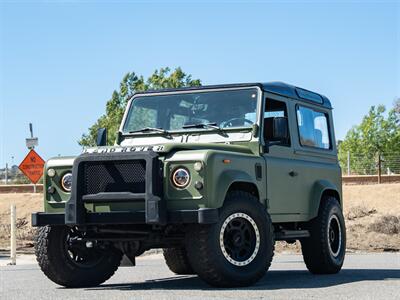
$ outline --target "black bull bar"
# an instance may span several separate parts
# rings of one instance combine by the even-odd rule
[[[150,224],[166,224],[166,205],[165,200],[161,197],[162,193],[162,171],[158,154],[152,151],[136,153],[125,152],[106,154],[81,154],[74,162],[72,174],[73,181],[72,186],[71,198],[67,201],[65,209],[65,224],[70,225],[78,225],[86,223],[86,211],[84,205],[87,202],[93,203],[100,202],[115,202],[132,201],[145,202],[145,223]],[[82,168],[85,163],[96,162],[111,162],[132,161],[135,160],[141,160],[145,161],[145,187],[144,192],[136,193],[122,191],[114,192],[104,192],[88,195],[83,195],[83,187]]]
[[[66,203],[65,209],[65,213],[53,213],[37,212],[32,214],[32,226],[59,225],[67,225],[72,226],[77,225],[112,224],[154,224],[163,225],[171,223],[193,223],[208,224],[217,222],[219,218],[218,209],[208,208],[202,208],[194,210],[185,210],[167,211],[166,199],[163,196],[163,176],[162,164],[157,153],[153,151],[146,151],[142,152],[94,153],[89,154],[85,153],[76,158],[73,165],[72,174],[73,179],[71,197]],[[102,192],[94,194],[85,194],[83,191],[83,185],[82,170],[85,163],[134,161],[141,160],[145,161],[145,186],[143,192],[136,193],[124,191]],[[126,211],[120,211],[96,213],[87,212],[85,208],[85,203],[125,202],[145,202],[145,210],[132,212]]]

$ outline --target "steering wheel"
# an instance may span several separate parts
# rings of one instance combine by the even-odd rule
[[[254,122],[250,120],[243,117],[239,117],[235,118],[232,118],[228,120],[221,123],[221,127],[223,128],[236,126],[232,123],[242,121],[251,125],[255,124],[254,123]]]

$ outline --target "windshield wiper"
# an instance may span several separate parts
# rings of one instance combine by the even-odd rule
[[[192,128],[212,128],[220,130],[222,129],[214,122],[212,123],[203,123],[191,124],[183,125],[182,127],[183,129]]]
[[[133,133],[146,132],[158,132],[166,135],[170,135],[169,131],[165,130],[165,129],[150,127],[146,127],[138,130],[130,131],[129,132],[129,133]]]
[[[221,127],[217,126],[217,123],[213,122],[211,123],[203,123],[191,124],[183,125],[182,127],[183,129],[194,128],[210,128],[215,129],[222,135],[226,137],[227,136],[228,136],[223,130]]]

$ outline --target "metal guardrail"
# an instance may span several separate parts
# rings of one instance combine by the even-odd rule
[[[348,184],[369,184],[390,183],[400,183],[400,175],[352,175],[348,176],[343,176],[342,179],[343,184],[347,185]]]
[[[6,185],[0,185],[0,193],[33,193],[35,192],[34,188],[35,189],[33,184],[20,184],[14,185],[16,184],[10,185],[12,184],[8,184]],[[36,192],[39,193],[43,192],[43,185],[41,184],[36,184]]]

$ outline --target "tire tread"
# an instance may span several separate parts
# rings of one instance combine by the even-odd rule
[[[59,255],[61,254],[55,252],[56,249],[54,243],[58,242],[57,238],[59,238],[60,230],[63,230],[61,226],[45,226],[37,229],[35,240],[35,251],[36,259],[42,271],[49,279],[58,284],[67,287],[80,287],[97,286],[110,278],[119,267],[122,257],[122,253],[117,250],[111,251],[107,262],[108,264],[102,268],[101,272],[94,268],[90,273],[89,277],[87,272],[84,276],[79,276],[82,274],[77,267],[70,264]],[[54,242],[50,240],[55,239]]]
[[[329,213],[333,206],[338,206],[339,204],[336,198],[330,196],[328,197],[324,197],[322,200],[317,218],[316,218],[309,222],[308,226],[311,236],[308,238],[301,241],[302,255],[307,268],[312,274],[333,274],[341,270],[341,264],[340,266],[332,264],[329,258],[330,254],[325,242],[325,231],[328,225]]]
[[[186,251],[187,250],[183,247],[179,248],[164,248],[163,251],[163,255],[166,263],[169,269],[176,274],[181,275],[186,275],[195,274],[195,273],[189,262]]]
[[[212,256],[215,255],[215,249],[211,249],[208,242],[210,225],[194,225],[190,230],[189,234],[187,236],[191,238],[187,243],[189,258],[194,269],[199,276],[202,279],[211,285],[219,287],[229,287],[248,286],[258,281],[262,277],[264,276],[271,264],[274,252],[274,241],[269,248],[271,250],[264,254],[267,256],[267,263],[265,268],[261,269],[250,279],[243,281],[233,281],[226,278],[215,266],[212,261]],[[226,201],[239,203],[242,202],[246,202],[254,204],[260,211],[265,211],[265,207],[260,203],[256,197],[244,191],[232,191],[227,196]],[[266,234],[273,238],[273,227],[267,212],[266,214],[267,222],[269,222],[270,226],[268,226],[269,230]],[[191,239],[194,235],[196,239]]]

